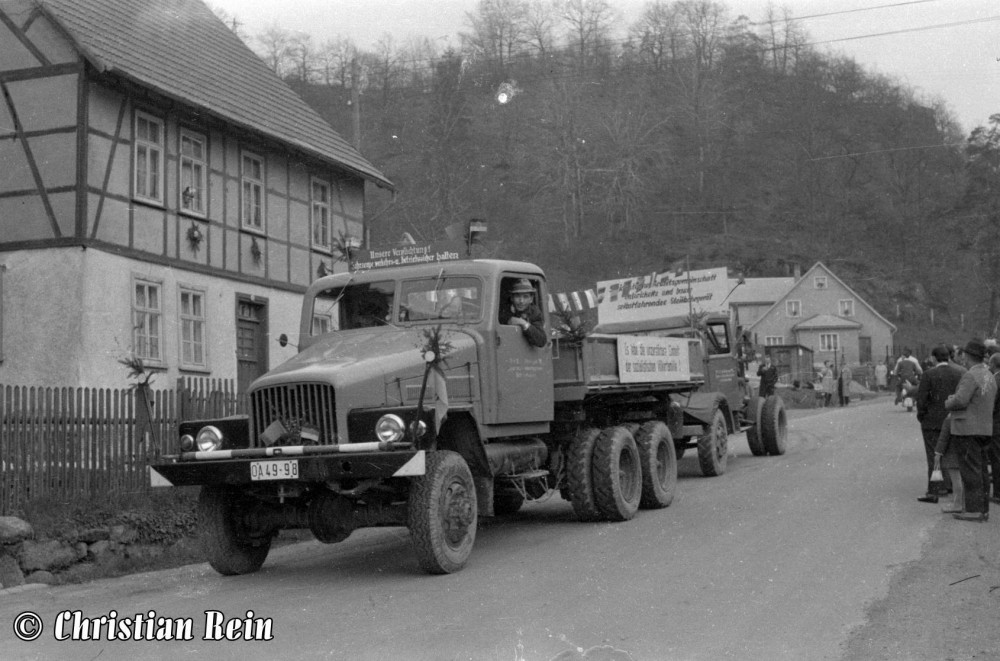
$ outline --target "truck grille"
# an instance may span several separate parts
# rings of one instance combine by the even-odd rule
[[[250,393],[250,430],[252,446],[257,447],[265,444],[260,438],[261,433],[275,422],[280,422],[286,435],[276,444],[283,445],[316,444],[337,444],[334,388],[330,385],[305,383],[266,387]],[[312,440],[311,433],[318,433],[318,441]],[[300,433],[306,429],[306,437]]]

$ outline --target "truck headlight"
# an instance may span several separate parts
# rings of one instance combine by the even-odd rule
[[[179,441],[181,450],[186,452],[194,449],[195,445],[195,440],[193,436],[189,434],[185,434],[181,436]]]
[[[202,428],[198,433],[196,440],[197,450],[205,452],[217,450],[221,447],[223,440],[223,434],[217,427],[209,425]]]
[[[380,441],[387,442],[394,442],[402,440],[404,437],[406,428],[404,422],[398,415],[392,414],[386,414],[381,417],[376,424],[375,429],[376,436]]]

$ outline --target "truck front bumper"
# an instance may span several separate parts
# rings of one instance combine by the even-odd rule
[[[425,474],[425,451],[420,450],[310,455],[263,459],[238,458],[214,460],[182,460],[178,457],[167,457],[166,461],[150,466],[150,482],[153,487],[207,485],[257,485],[280,481],[306,483],[320,483],[335,481],[419,476]],[[251,464],[263,464],[295,461],[297,477],[289,479],[262,480],[253,478]]]

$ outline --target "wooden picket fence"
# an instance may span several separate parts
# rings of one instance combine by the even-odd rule
[[[20,386],[0,385],[0,516],[16,513],[29,500],[46,496],[67,500],[104,494],[139,493],[149,488],[148,465],[163,454],[176,452],[176,430],[178,421],[231,415],[245,412],[245,398],[236,392],[234,380],[182,377],[174,389],[128,388],[122,389]]]

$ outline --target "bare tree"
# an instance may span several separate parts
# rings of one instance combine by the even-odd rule
[[[611,28],[612,20],[615,14],[607,0],[559,0],[559,14],[568,28],[568,37],[571,45],[577,53],[578,65],[582,70],[587,64],[589,55],[593,54],[597,45],[605,40]]]
[[[313,79],[313,73],[317,63],[316,50],[313,45],[311,35],[303,32],[296,32],[290,35],[287,52],[289,62],[296,78],[303,82],[308,82]]]
[[[466,20],[472,31],[461,35],[465,44],[475,55],[496,63],[498,73],[503,74],[516,49],[524,40],[526,28],[525,22],[528,9],[525,0],[479,0],[477,13],[466,12]]]
[[[328,86],[336,85],[342,88],[347,88],[350,82],[351,74],[351,61],[357,57],[358,49],[350,39],[339,35],[323,43],[316,55],[317,62],[321,70],[321,80]]]
[[[249,40],[249,35],[246,31],[244,24],[236,14],[231,14],[227,10],[209,3],[210,10],[242,41],[246,44]]]
[[[554,49],[554,27],[556,22],[552,0],[531,0],[526,4],[524,24],[524,41],[529,48],[535,50],[542,60]]]
[[[669,3],[664,0],[656,0],[647,5],[640,18],[630,27],[629,34],[638,45],[640,58],[650,63],[655,72],[662,72],[669,63],[677,63],[680,52],[687,39],[687,34],[680,24],[679,11],[676,3]]]
[[[289,31],[280,27],[277,23],[273,23],[254,38],[261,50],[258,54],[273,71],[280,76],[284,74],[288,64],[292,37]]]

